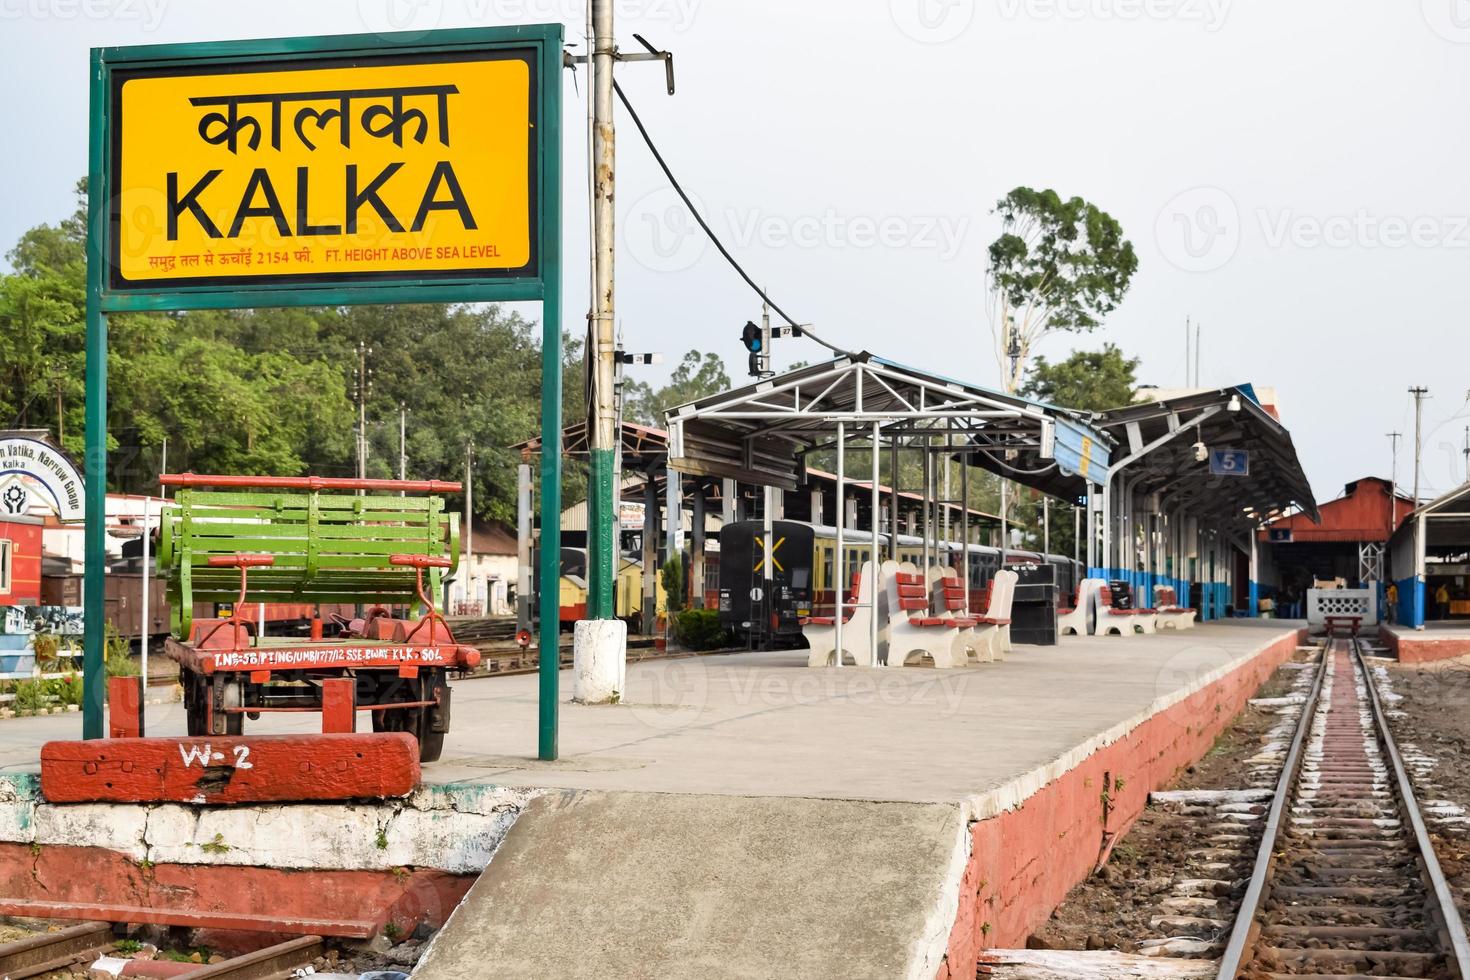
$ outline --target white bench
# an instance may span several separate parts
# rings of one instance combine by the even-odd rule
[[[1125,609],[1114,608],[1111,590],[1105,583],[1098,588],[1096,635],[1108,635],[1114,633],[1123,636],[1131,636],[1137,633],[1155,633],[1153,610]]]
[[[854,665],[876,666],[876,652],[871,648],[872,602],[875,587],[872,562],[864,562],[856,578],[856,602],[843,605],[843,663],[850,662]],[[837,662],[836,637],[836,617],[808,617],[801,620],[802,632],[809,646],[808,665],[812,667],[834,666]]]
[[[966,644],[958,621],[931,613],[926,578],[913,563],[884,562],[884,580],[890,608],[888,667],[902,667],[913,661],[928,657],[936,668],[960,667],[967,665]]]
[[[1159,628],[1171,628],[1177,630],[1192,628],[1195,624],[1197,612],[1195,609],[1179,606],[1176,591],[1173,587],[1160,585],[1155,587],[1156,620]]]
[[[1090,635],[1088,616],[1096,602],[1098,590],[1105,584],[1104,580],[1088,578],[1079,583],[1074,605],[1070,608],[1059,608],[1058,613],[1058,635]]]
[[[981,620],[997,626],[997,632],[992,642],[993,660],[1003,660],[1005,654],[1011,651],[1011,613],[1016,584],[1019,576],[1013,571],[1003,569],[996,572],[989,586],[989,601],[985,615]]]
[[[932,605],[938,616],[955,622],[967,661],[985,662],[994,658],[993,645],[997,640],[1000,627],[984,618],[969,613],[968,589],[953,567],[931,567],[928,576]]]

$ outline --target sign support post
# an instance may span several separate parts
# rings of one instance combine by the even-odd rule
[[[84,482],[90,490],[85,499],[84,558],[83,739],[104,737],[105,647],[105,537],[107,476],[107,323],[102,304],[107,262],[104,242],[108,217],[104,171],[106,166],[107,78],[102,66],[102,51],[91,51],[87,257],[85,435]]]

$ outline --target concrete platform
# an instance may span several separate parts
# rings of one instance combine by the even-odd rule
[[[426,767],[425,776],[447,798],[491,789],[529,800],[505,834],[476,840],[485,857],[500,848],[415,975],[436,978],[544,975],[570,977],[839,975],[871,977],[971,977],[982,946],[1017,946],[1094,863],[1107,835],[1119,833],[1142,811],[1147,794],[1204,753],[1265,677],[1295,650],[1300,632],[1253,620],[1129,638],[1066,638],[1059,648],[1017,648],[1009,660],[956,671],[806,668],[799,653],[746,654],[629,664],[627,703],[611,706],[562,705],[561,761],[535,762],[536,677],[520,676],[460,682],[443,762]],[[77,735],[74,715],[0,721],[0,771],[31,771],[42,741]],[[153,734],[182,733],[182,710],[153,708],[148,724]],[[253,722],[247,732],[311,731],[315,716]],[[330,821],[304,824],[303,834],[332,835]]]
[[[1401,626],[1380,625],[1379,630],[1380,640],[1401,663],[1411,664],[1453,659],[1470,655],[1470,623],[1461,619],[1442,622],[1428,622],[1421,631]]]

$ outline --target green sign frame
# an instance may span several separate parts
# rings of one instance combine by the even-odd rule
[[[542,528],[559,528],[561,507],[562,347],[561,191],[563,27],[559,23],[522,26],[98,48],[91,49],[87,268],[86,433],[86,538],[83,738],[103,738],[105,617],[104,589],[107,464],[107,315],[126,312],[300,306],[541,301],[543,308],[542,446],[540,515]],[[112,104],[114,73],[154,69],[209,69],[241,62],[277,64],[283,69],[328,58],[474,54],[500,50],[530,51],[534,71],[533,266],[528,276],[456,276],[407,274],[361,282],[283,282],[111,288],[114,118]],[[538,747],[541,759],[557,758],[559,548],[541,548],[540,708]]]

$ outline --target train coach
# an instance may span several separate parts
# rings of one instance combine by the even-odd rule
[[[721,624],[744,644],[760,647],[800,647],[803,643],[800,620],[807,616],[829,614],[835,606],[836,528],[791,521],[773,521],[770,578],[766,577],[763,521],[745,521],[726,525],[719,534],[718,605]],[[1045,563],[1054,566],[1059,595],[1070,596],[1083,576],[1084,568],[1070,557],[1007,549],[1006,564]],[[973,603],[980,603],[986,586],[1000,566],[1000,548],[969,544],[969,585]],[[842,536],[846,570],[851,577],[873,556],[873,533],[845,529]],[[923,565],[924,538],[899,534],[896,544],[898,560]],[[961,542],[931,542],[931,559],[960,569],[963,563]],[[890,554],[891,536],[882,533],[877,537],[881,558]]]

